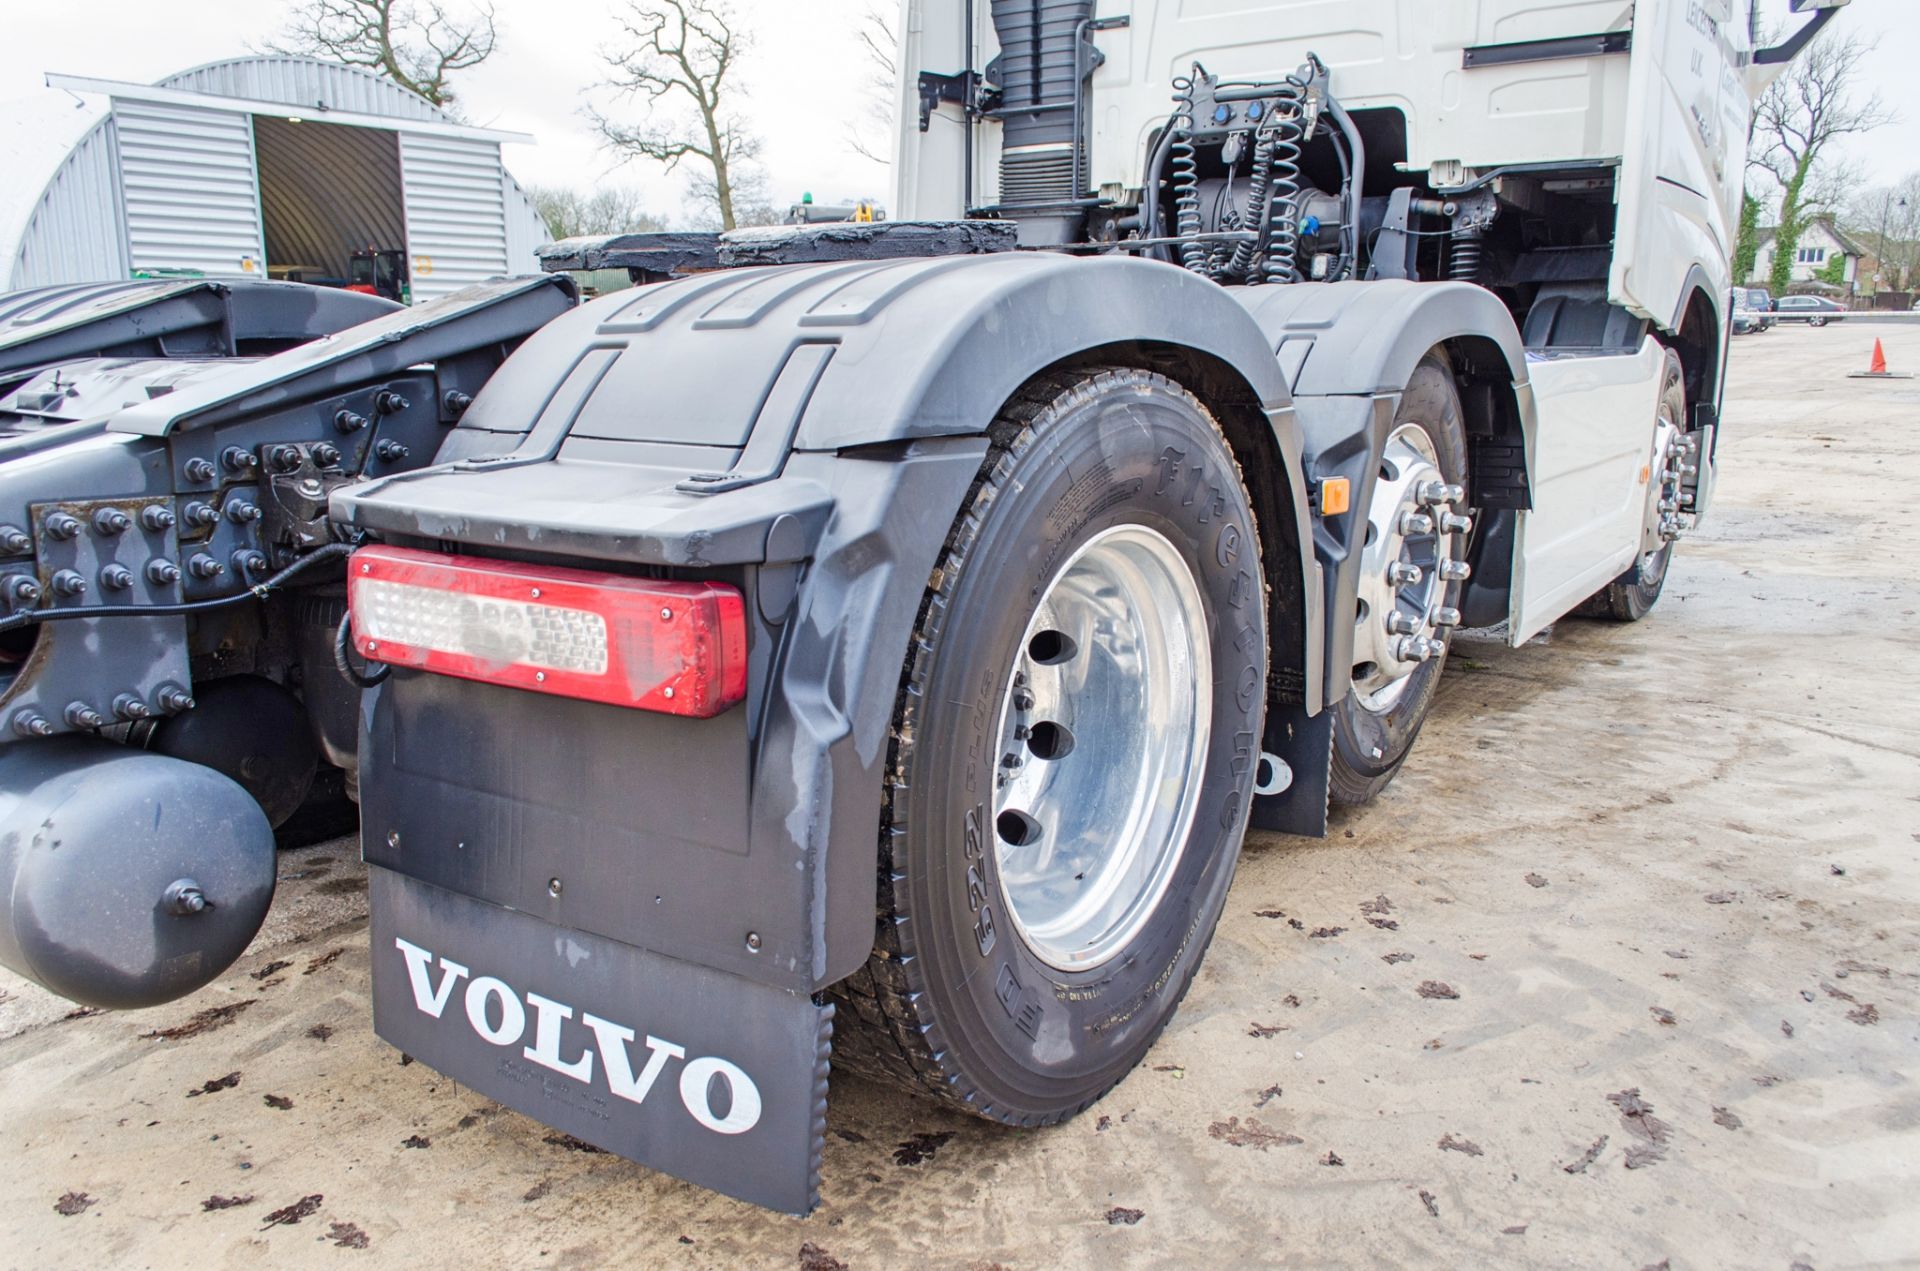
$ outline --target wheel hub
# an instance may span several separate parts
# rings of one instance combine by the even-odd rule
[[[1402,424],[1388,439],[1368,508],[1356,600],[1352,681],[1359,703],[1373,713],[1390,709],[1405,691],[1410,676],[1419,665],[1444,653],[1448,631],[1460,622],[1459,612],[1445,604],[1449,584],[1466,579],[1470,568],[1461,557],[1472,520],[1453,509],[1465,499],[1462,487],[1446,482],[1429,435],[1416,423]]]
[[[994,796],[996,860],[1007,911],[1028,947],[1047,964],[1069,972],[1099,966],[1123,949],[1150,920],[1181,858],[1197,807],[1211,735],[1213,676],[1206,610],[1192,570],[1171,542],[1152,528],[1130,524],[1105,531],[1084,544],[1048,582],[1027,628],[1002,700]]]
[[[1664,409],[1657,420],[1652,462],[1649,466],[1648,494],[1641,541],[1642,575],[1658,563],[1654,560],[1685,532],[1693,528],[1695,518],[1690,509],[1693,497],[1687,483],[1697,474],[1698,436],[1683,431]]]

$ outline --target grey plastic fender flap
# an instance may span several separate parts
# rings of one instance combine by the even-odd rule
[[[825,1126],[832,1005],[547,922],[373,867],[369,872],[375,1029],[383,1039],[455,1081],[590,1144],[747,1202],[801,1215],[816,1206]]]

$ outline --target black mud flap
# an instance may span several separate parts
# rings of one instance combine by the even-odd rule
[[[568,928],[373,867],[370,894],[375,1029],[380,1037],[448,1077],[543,1123],[621,1156],[733,1197],[783,1212],[806,1214],[818,1203],[833,1006]]]

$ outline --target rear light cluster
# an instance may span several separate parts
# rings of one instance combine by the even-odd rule
[[[695,717],[715,716],[744,698],[746,686],[746,629],[743,598],[738,590],[723,584],[648,580],[564,567],[538,567],[376,545],[354,552],[350,565],[350,599],[355,647],[368,660],[547,693]]]

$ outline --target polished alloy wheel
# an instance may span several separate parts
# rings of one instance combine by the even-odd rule
[[[1373,713],[1388,711],[1399,701],[1415,668],[1444,651],[1447,631],[1460,622],[1460,612],[1445,605],[1448,584],[1468,577],[1469,567],[1461,557],[1472,520],[1452,508],[1465,500],[1462,487],[1445,481],[1429,434],[1418,423],[1402,423],[1387,440],[1368,510],[1357,585],[1352,681],[1358,704]]]
[[[1086,970],[1103,964],[1129,943],[1152,918],[1186,846],[1200,792],[1211,727],[1213,679],[1206,611],[1192,570],[1168,538],[1141,524],[1106,529],[1080,547],[1048,582],[1026,631],[1003,697],[994,805],[998,872],[1007,908],[1020,935],[1037,958],[1060,971]]]

